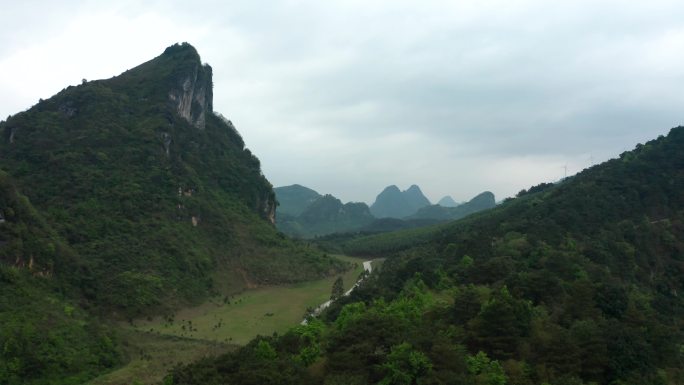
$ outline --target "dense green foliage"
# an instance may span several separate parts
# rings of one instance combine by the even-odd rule
[[[0,383],[78,383],[98,371],[119,363],[109,331],[98,328],[94,316],[132,317],[158,312],[199,301],[219,292],[229,294],[250,284],[298,281],[331,275],[347,266],[305,245],[285,238],[271,225],[276,200],[270,184],[261,173],[259,161],[248,149],[231,123],[212,111],[212,68],[202,64],[195,49],[186,43],[167,48],[162,55],[116,77],[73,86],[0,123],[0,168],[10,175],[0,175]]]
[[[261,383],[386,384],[678,384],[684,382],[684,302],[680,296],[684,287],[684,127],[679,127],[662,137],[606,163],[587,170],[561,184],[523,195],[494,209],[453,223],[422,230],[378,235],[359,240],[355,251],[389,256],[379,274],[374,274],[349,296],[336,301],[324,315],[325,322],[311,323],[314,332],[303,327],[267,341],[274,354],[255,356],[255,344],[236,354],[207,360],[174,370],[167,382],[178,384],[249,383],[250,368],[256,365],[285,365],[290,371],[260,378]]]
[[[231,124],[207,110],[205,128],[198,128],[179,114],[169,95],[187,89],[188,78],[204,78],[205,85],[195,85],[196,92],[205,91],[210,99],[211,76],[211,68],[202,65],[196,51],[189,44],[169,47],[161,56],[114,78],[71,87],[0,124],[0,130],[7,135],[0,145],[0,165],[16,179],[18,185],[56,231],[87,264],[91,276],[82,277],[81,288],[92,301],[135,313],[164,303],[168,292],[176,300],[190,301],[202,298],[212,291],[214,271],[244,270],[251,280],[258,282],[286,282],[322,276],[339,267],[328,258],[280,236],[265,219],[274,208],[274,196],[271,186],[261,173],[258,159],[251,154]]]
[[[76,291],[72,284],[57,278],[69,270],[84,272],[77,256],[55,233],[36,211],[26,197],[17,192],[8,176],[0,171],[0,205],[2,212],[0,229],[0,384],[29,384],[80,383],[99,371],[111,367],[119,362],[120,358],[114,346],[113,336],[107,328],[98,325],[98,321],[81,309],[71,294]]]

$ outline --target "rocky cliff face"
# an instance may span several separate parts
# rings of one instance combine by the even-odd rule
[[[266,192],[262,196],[257,199],[256,206],[257,211],[261,217],[269,221],[274,226],[276,222],[276,200],[275,193],[271,190]]]
[[[206,122],[206,113],[212,113],[213,107],[212,72],[211,66],[198,64],[190,68],[188,72],[179,78],[177,87],[169,92],[169,98],[174,105],[179,115],[196,127],[204,130]]]

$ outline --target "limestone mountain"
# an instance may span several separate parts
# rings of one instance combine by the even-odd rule
[[[307,238],[339,232],[344,232],[357,230],[374,221],[375,219],[370,212],[369,208],[365,203],[349,202],[344,204],[337,198],[329,194],[326,194],[313,201],[298,216],[282,215],[278,217],[276,224],[279,230],[291,236],[299,238]],[[298,189],[298,191],[307,191],[302,189]]]
[[[441,205],[434,205],[426,206],[420,209],[414,214],[409,217],[411,219],[430,219],[446,221],[447,220],[454,220],[462,218],[473,213],[492,208],[496,206],[495,197],[493,193],[487,191],[477,195],[469,201],[455,207],[445,207]]]
[[[417,185],[413,185],[408,189],[401,192],[397,186],[392,185],[387,187],[377,196],[375,201],[370,208],[372,214],[378,218],[402,218],[413,214],[421,208],[430,205],[429,200],[425,197],[420,189]]]
[[[191,45],[184,43],[168,47],[160,56],[110,79],[92,81],[73,86],[0,123],[0,167],[12,176],[18,191],[25,195],[59,240],[73,251],[84,266],[77,285],[89,303],[131,314],[201,299],[211,292],[238,289],[245,284],[242,277],[258,283],[292,281],[324,275],[341,266],[304,246],[280,237],[274,227],[276,201],[272,186],[261,173],[260,162],[247,148],[232,123],[213,111],[212,71]],[[62,271],[62,261],[48,253],[34,259],[34,269]],[[12,241],[0,245],[0,254],[10,259]],[[64,271],[61,275],[73,275],[77,272]]]
[[[311,189],[298,184],[274,188],[274,190],[278,204],[276,212],[279,219],[282,215],[297,216],[303,212],[315,201],[321,197],[321,194]]]
[[[444,207],[454,207],[458,206],[458,204],[452,197],[447,195],[440,199],[437,204]]]

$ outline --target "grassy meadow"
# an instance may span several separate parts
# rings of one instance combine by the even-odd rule
[[[141,384],[155,384],[161,382],[166,373],[177,364],[192,362],[206,356],[215,356],[236,349],[235,345],[188,339],[172,336],[165,336],[142,332],[129,329],[120,331],[120,337],[124,340],[123,349],[124,353],[130,361],[127,365],[104,375],[98,377],[88,383],[90,385],[118,385]]]
[[[133,323],[135,330],[160,335],[172,336],[243,345],[258,335],[270,335],[276,332],[281,333],[296,325],[303,319],[307,308],[314,308],[329,299],[332,286],[338,275],[323,279],[293,284],[261,287],[247,290],[229,297],[215,297],[197,307],[183,309],[177,312],[173,316],[159,317],[147,320],[138,320]],[[346,292],[356,282],[363,269],[361,259],[337,255],[339,259],[355,263],[354,267],[342,275]]]

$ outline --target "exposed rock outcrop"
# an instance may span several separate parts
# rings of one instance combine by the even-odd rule
[[[276,199],[275,194],[272,189],[268,191],[264,192],[261,196],[257,198],[256,207],[257,211],[261,217],[267,220],[272,224],[275,225],[276,221]]]
[[[173,54],[176,50],[192,50],[192,54],[196,58],[195,62],[190,64],[177,78],[177,87],[173,89],[169,92],[169,98],[174,105],[179,115],[197,128],[202,129],[205,127],[206,119],[206,113],[213,113],[213,95],[212,68],[207,64],[202,65],[198,55],[192,46],[186,43],[169,47],[165,53]]]

